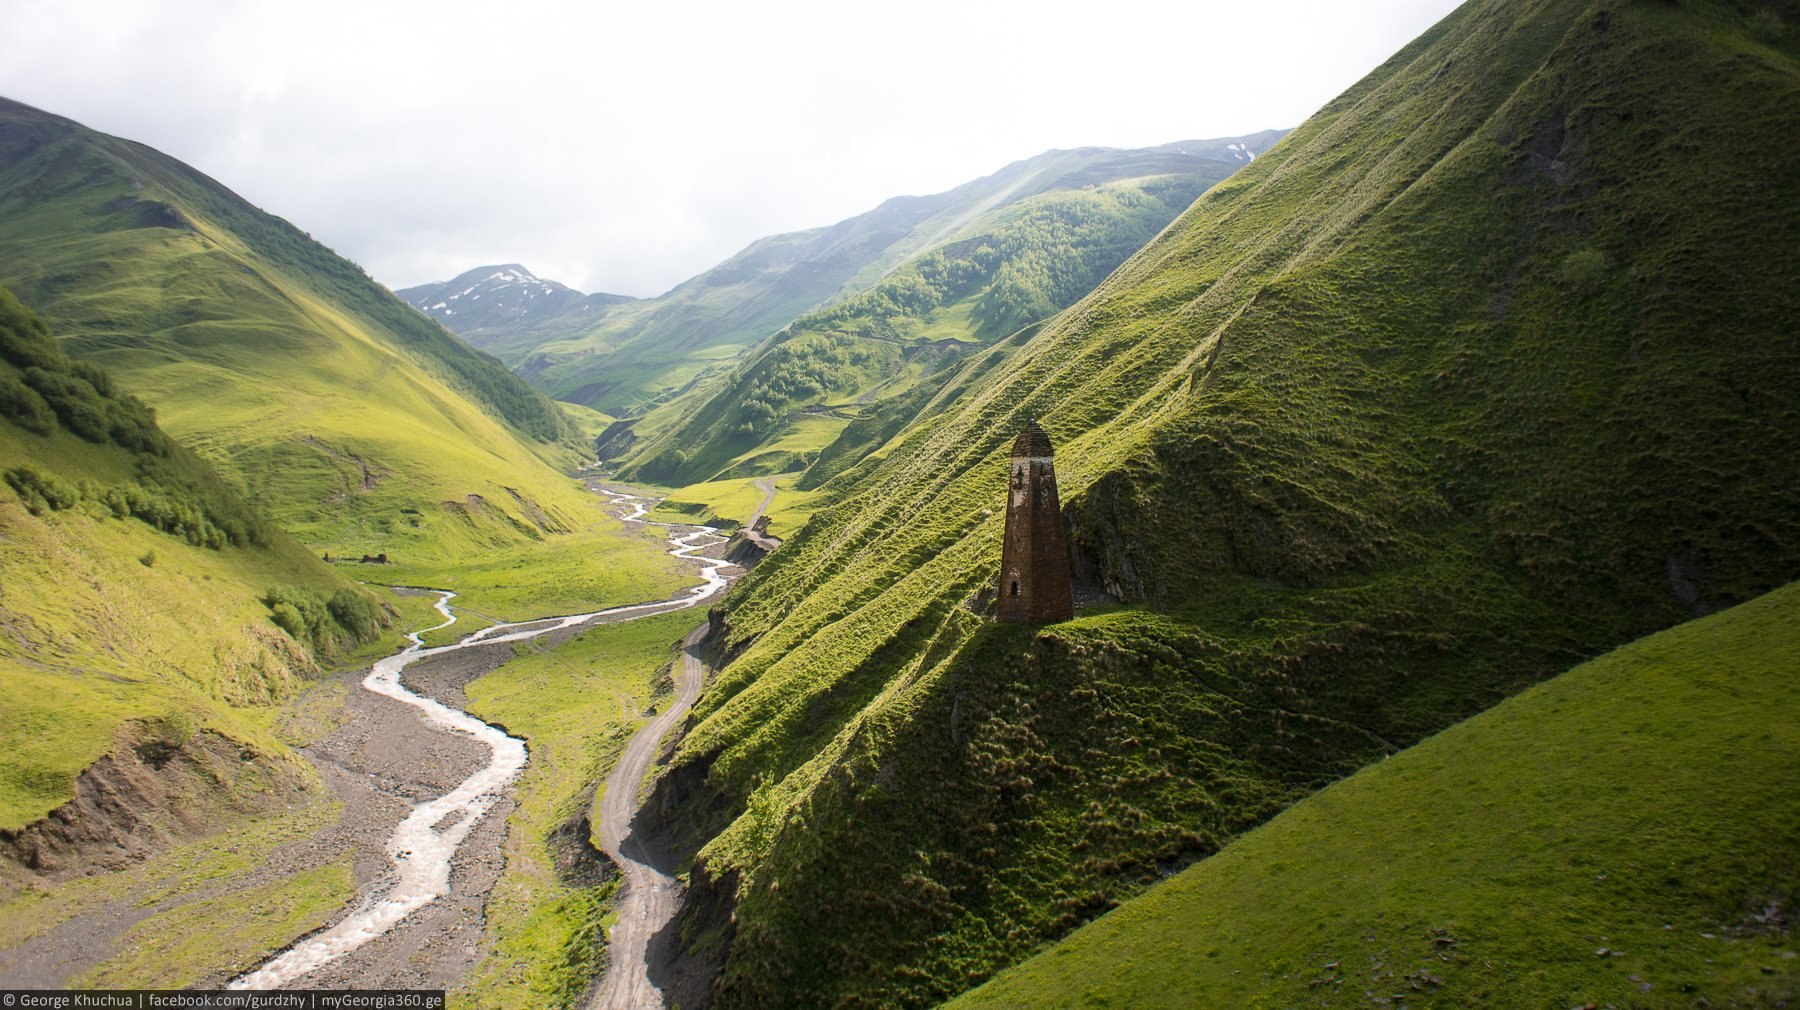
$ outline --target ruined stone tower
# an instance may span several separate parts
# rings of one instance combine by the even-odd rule
[[[1017,437],[1012,452],[1004,545],[998,588],[997,618],[1007,621],[1037,623],[1064,620],[1074,615],[1068,556],[1052,460],[1053,449],[1047,434],[1034,422],[1029,422]]]

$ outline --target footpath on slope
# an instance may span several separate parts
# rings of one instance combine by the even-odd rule
[[[753,566],[780,546],[781,540],[766,533],[759,523],[766,523],[763,517],[775,498],[776,488],[772,476],[756,480],[754,486],[764,494],[762,500],[750,517],[732,535],[725,547],[723,557],[728,561],[746,567]]]

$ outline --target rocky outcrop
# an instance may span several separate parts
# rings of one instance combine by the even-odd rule
[[[627,418],[612,422],[595,438],[594,449],[599,459],[606,460],[616,460],[628,455],[639,439],[633,429],[640,418]]]
[[[781,539],[767,535],[768,517],[762,516],[750,527],[740,529],[733,534],[725,546],[723,560],[747,569],[752,567],[781,545]]]
[[[651,980],[669,996],[674,1007],[701,1008],[713,1005],[714,986],[734,937],[739,875],[734,871],[716,879],[707,861],[697,856],[700,848],[735,816],[742,806],[706,783],[711,759],[680,766],[656,778],[652,793],[632,823],[632,832],[655,850],[678,862],[691,862],[689,880],[679,915],[653,939],[649,959]]]
[[[553,861],[553,868],[559,881],[570,887],[591,887],[619,877],[618,865],[591,842],[594,832],[588,811],[582,810],[575,813],[550,833],[547,842]]]

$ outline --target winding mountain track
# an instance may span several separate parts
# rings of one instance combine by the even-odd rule
[[[764,477],[754,481],[754,486],[765,494],[753,515],[743,523],[746,528],[753,528],[757,522],[767,511],[772,504],[776,495],[775,478],[771,477]]]
[[[608,779],[601,806],[601,847],[620,867],[624,883],[616,923],[610,936],[611,961],[601,989],[589,1010],[647,1010],[665,1007],[664,997],[648,976],[648,951],[651,938],[672,920],[680,908],[683,891],[681,884],[629,828],[639,806],[639,789],[664,736],[684,717],[698,697],[704,682],[704,666],[697,652],[709,629],[703,623],[684,639],[676,697],[667,710],[633,736]]]
[[[587,1010],[662,1010],[667,1004],[663,993],[649,977],[649,949],[653,938],[673,920],[681,906],[684,890],[667,863],[630,830],[639,807],[642,784],[666,735],[684,718],[698,698],[704,684],[705,666],[699,652],[710,625],[701,623],[683,641],[676,696],[668,709],[633,736],[608,778],[601,803],[601,848],[620,868],[623,880],[617,919],[611,933],[609,968]],[[773,550],[781,541],[762,537],[751,529],[777,496],[774,478],[764,477],[754,484],[765,496],[741,531]],[[627,522],[644,522],[641,504]],[[590,485],[593,490],[620,498],[619,493]]]
[[[774,551],[781,543],[780,539],[758,531],[756,525],[773,502],[776,495],[776,489],[773,477],[765,477],[756,481],[754,486],[765,494],[756,510],[738,531],[738,535],[753,543],[761,549],[765,555]]]
[[[351,973],[337,983],[363,983],[394,978],[394,964],[360,965],[372,947],[376,961],[415,961],[433,938],[400,934],[433,932],[430,909],[458,909],[469,905],[478,921],[481,896],[458,893],[464,864],[495,855],[503,832],[482,823],[489,812],[510,802],[509,789],[528,758],[524,742],[444,702],[462,703],[460,686],[417,694],[401,679],[407,666],[430,658],[493,656],[495,646],[600,623],[629,620],[698,605],[729,585],[725,562],[699,556],[700,552],[724,541],[712,527],[670,527],[670,555],[702,562],[702,583],[671,599],[568,616],[495,625],[449,646],[425,648],[416,633],[405,650],[376,663],[361,684],[369,692],[417,710],[429,726],[475,742],[488,751],[488,759],[447,793],[415,803],[385,844],[390,870],[364,889],[362,900],[328,928],[301,940],[262,966],[232,981],[232,989],[277,988]],[[679,702],[652,724],[660,738],[698,694],[701,677],[684,662]],[[589,485],[632,511],[622,520],[643,523],[644,499]],[[463,850],[473,832],[496,852],[471,856]],[[447,617],[441,629],[454,621],[445,591],[437,606]],[[627,1005],[661,1006],[660,995],[651,987],[653,1003]],[[688,641],[699,642],[704,625]],[[472,672],[477,677],[497,661]],[[644,748],[653,756],[654,738]]]

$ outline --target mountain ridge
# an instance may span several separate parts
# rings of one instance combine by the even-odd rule
[[[997,206],[1040,193],[1139,175],[1197,172],[1210,164],[1237,167],[1245,155],[1224,145],[1261,144],[1282,130],[1217,141],[1187,141],[1146,149],[1081,148],[1049,152],[1009,164],[992,174],[935,195],[891,197],[870,211],[827,226],[759,238],[728,259],[658,297],[619,306],[586,332],[502,356],[537,387],[561,399],[596,407],[614,415],[639,413],[682,388],[705,369],[693,362],[722,361],[755,344],[807,310],[873,284],[902,261]]]
[[[816,487],[835,471],[852,466],[881,439],[866,428],[892,434],[913,405],[950,377],[960,360],[1054,314],[1076,301],[1221,178],[1218,171],[1133,178],[1026,196],[960,223],[952,237],[900,262],[873,286],[806,313],[762,342],[727,376],[653,411],[631,428],[642,444],[618,462],[621,477],[673,484],[802,470],[801,487]],[[603,459],[622,455],[602,444]]]

